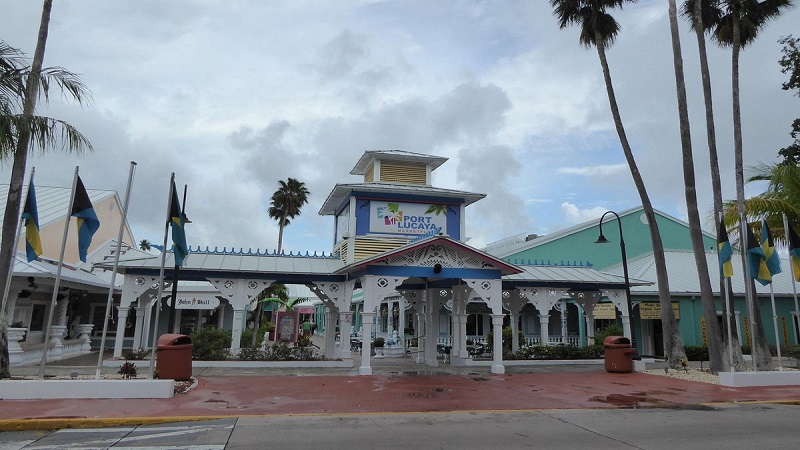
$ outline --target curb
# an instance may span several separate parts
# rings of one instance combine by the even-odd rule
[[[98,428],[105,427],[149,425],[178,422],[184,422],[214,420],[235,417],[239,416],[180,416],[146,417],[106,418],[54,418],[32,419],[14,419],[0,420],[0,431],[50,430],[72,428]]]

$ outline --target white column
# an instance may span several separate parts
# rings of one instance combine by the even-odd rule
[[[142,348],[145,346],[143,342],[143,334],[144,322],[146,310],[146,306],[142,306],[142,301],[140,300],[134,308],[136,317],[134,332],[133,348]]]
[[[340,331],[340,339],[341,359],[352,359],[350,347],[352,316],[350,310],[340,311],[339,310],[338,315]],[[332,330],[335,330],[335,317],[330,317],[332,318],[328,321]],[[327,328],[326,329],[326,335],[327,333]]]
[[[362,352],[361,365],[359,368],[359,375],[372,375],[371,360],[371,337],[373,320],[375,316],[375,312],[371,310],[367,311],[365,310],[362,314],[362,326],[363,330],[362,339]]]
[[[497,374],[505,373],[502,357],[502,327],[504,316],[504,314],[491,314],[493,337],[493,362],[491,368],[491,372]]]
[[[238,354],[238,351],[241,347],[241,337],[244,327],[247,314],[246,310],[242,309],[234,309],[233,319],[232,326],[232,331],[231,352],[234,354]]]
[[[509,314],[511,328],[512,330],[512,352],[516,353],[519,349],[519,341],[518,324],[519,316],[516,311],[512,310]]]
[[[587,341],[587,345],[591,345],[596,342],[594,342],[594,334],[595,330],[593,313],[591,313],[584,311],[585,315],[586,327]]]
[[[631,324],[630,315],[623,315],[625,314],[621,315],[621,316],[623,328],[623,332],[624,336],[629,338],[632,343],[633,339]]]
[[[468,350],[466,347],[466,329],[468,318],[468,314],[462,313],[458,315],[460,319],[459,321],[460,333],[462,337],[464,344],[460,350],[460,355],[459,355],[462,359],[466,359],[470,357]]]
[[[541,311],[539,316],[540,322],[540,335],[541,345],[549,345],[549,314],[542,314]]]
[[[67,315],[69,303],[69,299],[68,296],[63,296],[65,297],[57,302],[57,316],[56,325],[64,326],[68,326],[67,319]]]
[[[438,311],[439,309],[438,300],[432,290],[426,290],[426,297],[428,308],[426,318],[426,332],[425,355],[425,364],[434,367],[438,366],[438,353],[437,349],[438,339]]]
[[[421,301],[417,303],[417,324],[418,346],[418,353],[415,362],[422,365],[425,361],[425,353],[427,326],[427,316],[426,311],[427,307],[424,303],[425,297],[425,292],[423,289],[422,294],[423,296]]]
[[[125,328],[130,307],[118,307],[118,315],[114,351],[114,357],[119,359],[122,355],[122,352]]]
[[[325,350],[324,354],[326,358],[334,358],[338,357],[341,358],[341,353],[344,349],[345,345],[350,346],[348,341],[347,345],[341,336],[342,326],[340,326],[340,345],[337,351],[335,338],[336,336],[336,317],[338,312],[336,308],[331,305],[327,306],[325,314],[326,320],[329,325],[325,333]]]

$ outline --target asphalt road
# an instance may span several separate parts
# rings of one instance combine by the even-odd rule
[[[438,413],[254,416],[196,422],[129,427],[6,432],[0,433],[0,450],[23,449],[185,449],[200,450],[281,448],[304,449],[445,449],[590,448],[594,450],[630,448],[645,449],[707,449],[798,448],[800,437],[797,426],[798,406],[773,404],[723,404],[673,408],[544,410]]]

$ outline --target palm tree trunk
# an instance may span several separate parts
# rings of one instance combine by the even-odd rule
[[[705,110],[707,143],[709,151],[709,158],[714,210],[714,220],[718,221],[721,216],[723,207],[721,181],[717,148],[712,94],[710,76],[702,15],[702,1],[696,1],[694,5],[694,27],[698,45]],[[743,359],[737,331],[735,314],[731,314],[729,318],[723,321],[722,336],[724,348],[733,350],[733,363],[736,371],[744,371]],[[731,293],[726,297],[726,284],[720,276],[719,289],[722,302],[727,298],[734,299]],[[732,343],[727,341],[730,334]]]
[[[277,252],[278,256],[281,252],[282,248],[282,243],[283,233],[285,225],[285,218],[281,218],[279,225],[279,233],[277,249]]]
[[[679,117],[685,191],[690,236],[699,279],[701,297],[706,325],[706,333],[709,351],[710,365],[712,372],[716,373],[727,370],[727,355],[724,351],[720,329],[717,319],[716,308],[710,282],[697,202],[696,186],[687,99],[681,47],[678,28],[676,0],[669,0],[669,18],[672,43],[674,69],[675,75]]]
[[[7,282],[16,249],[13,247],[20,218],[21,194],[23,185],[30,142],[30,135],[25,128],[19,130],[17,146],[14,156],[8,196],[2,228],[2,245],[0,245],[0,286],[4,286]],[[38,88],[48,34],[52,0],[44,0],[37,42],[30,74],[26,82],[26,91],[23,108],[23,116],[29,118],[33,116],[37,100]],[[0,379],[10,377],[8,347],[5,311],[0,311],[0,375]]]
[[[737,200],[737,210],[739,214],[740,225],[747,222],[746,216],[744,190],[743,146],[740,101],[739,78],[739,58],[741,46],[741,33],[739,16],[734,15],[733,24],[732,67],[732,98],[736,188]],[[752,277],[745,280],[750,286],[753,315],[751,319],[754,342],[754,347],[751,352],[755,365],[759,370],[773,370],[772,360],[761,318],[760,307]],[[746,240],[743,235],[741,240],[743,268],[748,263],[746,251]]]
[[[616,100],[608,64],[605,53],[605,42],[597,32],[596,37],[596,45],[601,64],[613,119],[625,157],[629,166],[634,183],[641,199],[650,232],[657,277],[661,313],[662,327],[664,335],[664,351],[670,365],[675,369],[678,365],[679,361],[685,357],[685,353],[672,308],[663,245],[657,223],[655,214],[640,173],[637,166],[623,126]]]

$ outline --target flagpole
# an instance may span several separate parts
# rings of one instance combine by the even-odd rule
[[[115,287],[115,282],[121,251],[123,234],[127,218],[131,189],[136,163],[135,161],[131,161],[129,174],[125,197],[122,212],[122,216],[118,232],[117,241],[117,249],[115,253],[114,261],[107,300],[104,318],[102,335],[98,357],[95,379],[99,380],[101,376],[101,371],[108,328],[108,320],[111,312],[113,301],[113,295]]]
[[[796,274],[793,260],[791,244],[789,236],[792,231],[790,230],[787,217],[785,213],[783,213],[783,221],[787,243],[789,243],[789,263],[791,274],[793,292],[793,296],[795,308],[795,318],[793,322],[796,331],[800,325],[800,307],[798,304],[798,299],[796,285],[796,280],[797,274]],[[800,341],[800,337],[798,337],[798,341]]]
[[[169,193],[167,204],[165,227],[163,242],[163,246],[159,279],[154,322],[152,337],[151,348],[149,371],[149,378],[153,379],[154,374],[155,356],[157,348],[156,341],[158,334],[159,316],[161,305],[161,298],[163,294],[164,275],[167,249],[167,236],[169,228],[171,205],[173,192],[174,178],[174,171],[171,175]]]
[[[742,250],[744,270],[744,276],[745,293],[750,324],[750,336],[751,358],[754,373],[758,371],[755,354],[756,353],[755,344],[755,328],[754,309],[753,305],[755,292],[755,288],[751,285],[752,281],[750,270],[749,257],[748,250],[747,223],[744,215],[739,215]]]
[[[782,365],[780,338],[777,317],[777,312],[775,302],[773,285],[774,284],[770,283],[770,290],[771,304],[773,312],[773,323],[775,335],[776,342],[776,346],[779,368],[780,372],[783,370]]]
[[[19,220],[18,229],[16,235],[12,255],[12,260],[9,269],[8,274],[4,288],[4,291],[0,308],[0,318],[3,322],[5,327],[7,302],[13,275],[13,270],[16,260],[16,255],[18,250],[19,240],[21,234],[21,230],[24,225],[24,220]],[[28,184],[29,188],[34,178],[35,170],[34,166],[31,171],[30,179]],[[25,194],[29,196],[29,193]],[[18,215],[19,217],[19,210]]]
[[[726,309],[728,342],[729,360],[730,371],[735,372],[733,352],[732,333],[731,320],[732,322],[732,308],[730,296],[729,292],[730,290],[729,286],[730,280],[726,277],[723,276],[725,293],[725,305]]]
[[[57,268],[56,278],[54,284],[50,307],[45,330],[44,343],[42,350],[42,356],[38,376],[39,381],[44,379],[46,361],[49,348],[50,334],[54,312],[56,305],[62,270],[69,225],[75,197],[75,192],[78,178],[79,166],[76,166],[73,181],[71,194],[66,217],[59,260]]]

